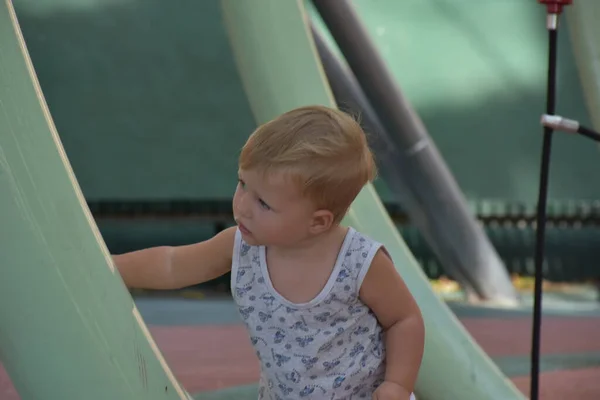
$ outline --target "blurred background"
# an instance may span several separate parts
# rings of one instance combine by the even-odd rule
[[[231,200],[237,180],[237,158],[239,150],[256,125],[233,57],[218,0],[119,0],[13,0],[21,28],[47,102],[72,167],[105,242],[113,254],[159,245],[179,245],[205,240],[232,223]],[[482,228],[528,306],[532,284],[535,224],[542,137],[540,116],[545,110],[548,43],[544,8],[534,1],[356,0],[352,3],[403,94],[420,117],[465,198],[470,211]],[[596,177],[600,159],[598,146],[576,135],[555,134],[550,177],[545,276],[545,288],[561,315],[579,315],[585,308],[586,318],[597,312],[595,287],[600,277],[600,185]],[[256,371],[252,353],[227,354],[225,340],[245,340],[242,333],[223,334],[213,358],[230,364],[249,365],[250,376],[231,381],[222,370],[198,369],[207,345],[181,362],[182,350],[171,349],[177,333],[167,333],[167,327],[194,324],[211,327],[238,323],[229,299],[229,276],[175,293],[134,292],[140,308],[169,361],[187,387],[197,391],[254,382]],[[510,377],[527,376],[528,318],[510,333],[515,342],[525,343],[522,353],[511,361],[493,350],[503,339],[493,324],[481,325],[481,310],[463,302],[461,289],[382,177],[374,185],[403,237],[437,292],[452,305],[467,327]],[[560,113],[591,127],[594,112],[585,89],[599,84],[581,76],[582,58],[576,55],[581,38],[573,35],[572,19],[562,18],[559,32],[557,106]],[[584,368],[600,365],[600,356],[580,362],[554,355],[547,360],[548,371],[565,370],[568,363]],[[336,54],[341,54],[312,3],[305,1],[308,17],[322,32]],[[600,332],[598,323],[582,322],[555,326],[560,332]],[[496,312],[529,317],[528,310]],[[588,12],[600,13],[587,2]],[[528,387],[524,377],[519,388]]]

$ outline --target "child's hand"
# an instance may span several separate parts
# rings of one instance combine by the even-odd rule
[[[405,388],[398,384],[390,381],[384,381],[375,391],[373,394],[372,400],[410,400],[412,394],[405,389]]]

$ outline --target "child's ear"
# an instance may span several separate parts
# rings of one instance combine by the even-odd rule
[[[328,210],[318,210],[314,212],[312,220],[310,225],[310,229],[311,233],[316,234],[322,233],[327,230],[332,226],[334,219],[333,213]]]

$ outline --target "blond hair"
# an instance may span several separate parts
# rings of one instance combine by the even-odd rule
[[[239,167],[243,170],[255,169],[267,173],[277,170],[286,172],[299,185],[302,195],[308,196],[317,208],[330,210],[333,214],[336,223],[341,220],[364,185],[373,180],[377,173],[374,159],[361,126],[353,117],[336,109],[317,105],[297,108],[283,114],[259,127],[249,138],[242,149],[239,159]]]

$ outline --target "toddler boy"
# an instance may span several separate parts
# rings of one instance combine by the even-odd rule
[[[411,400],[423,353],[424,327],[420,311],[382,244],[351,228],[339,224],[363,186],[373,180],[376,174],[375,162],[360,125],[348,114],[323,106],[308,106],[292,110],[259,127],[248,139],[239,157],[239,180],[233,200],[233,212],[237,225],[221,232],[211,239],[193,245],[156,247],[114,256],[115,263],[127,287],[176,289],[208,281],[231,271],[231,287],[233,298],[261,363],[258,399],[354,399]]]

